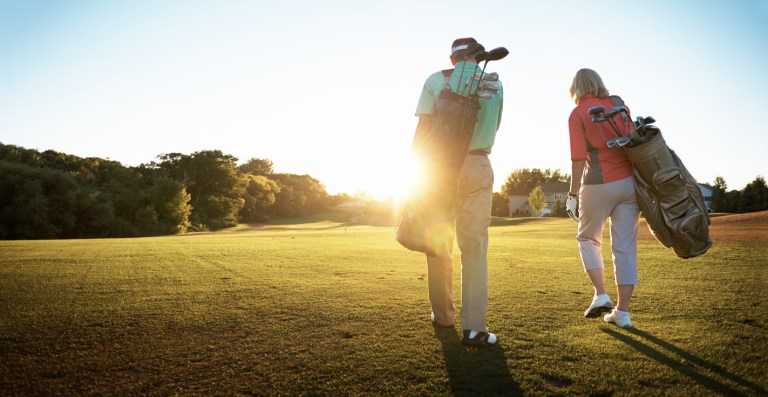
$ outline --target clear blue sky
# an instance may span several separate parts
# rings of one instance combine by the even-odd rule
[[[501,75],[506,95],[503,118],[492,156],[498,189],[514,168],[557,168],[570,173],[567,120],[573,105],[568,96],[569,82],[578,68],[589,67],[599,71],[610,91],[623,97],[635,115],[654,115],[668,142],[700,182],[710,182],[722,175],[731,189],[740,189],[759,175],[768,176],[768,0],[706,1],[486,1],[469,9],[466,1],[305,1],[291,2],[170,0],[84,1],[0,0],[0,142],[41,150],[51,149],[79,156],[109,158],[130,166],[150,162],[162,153],[219,149],[244,161],[253,157],[272,159],[278,172],[313,175],[332,193],[364,190],[381,199],[401,185],[416,119],[413,114],[424,79],[432,72],[449,67],[449,44],[457,37],[473,36],[487,47],[506,46],[512,54],[487,68]]]

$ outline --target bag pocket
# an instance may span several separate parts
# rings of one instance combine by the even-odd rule
[[[690,196],[686,186],[686,180],[679,169],[662,170],[655,175],[653,179],[654,190],[656,191],[656,195],[665,218],[668,224],[674,220],[685,216],[691,206]]]

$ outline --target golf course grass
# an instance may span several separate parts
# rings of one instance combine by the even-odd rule
[[[591,286],[582,268],[574,236],[577,224],[569,219],[540,218],[496,219],[490,229],[490,299],[487,323],[500,340],[499,346],[482,349],[465,348],[460,342],[461,328],[434,328],[430,321],[424,256],[401,248],[394,240],[393,228],[346,224],[327,217],[261,225],[245,225],[217,232],[150,238],[28,241],[0,241],[0,395],[330,395],[410,396],[415,395],[560,395],[633,396],[768,395],[768,216],[764,213],[713,217],[710,231],[715,245],[704,256],[683,260],[654,240],[643,223],[639,248],[640,280],[631,305],[633,328],[627,330],[581,315],[593,296]],[[604,248],[608,286],[614,284],[607,233]],[[460,308],[460,265],[455,251],[455,297]],[[608,290],[615,303],[615,287]]]

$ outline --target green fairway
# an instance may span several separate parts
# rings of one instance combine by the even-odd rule
[[[392,227],[350,226],[321,218],[257,227],[242,226],[220,232],[149,238],[84,240],[0,241],[0,395],[596,395],[768,395],[768,226],[764,223],[717,223],[714,217],[712,228],[714,247],[704,256],[683,261],[644,233],[640,243],[640,279],[632,303],[633,329],[625,330],[581,315],[593,296],[591,286],[581,266],[575,239],[576,223],[568,219],[534,219],[496,220],[490,231],[490,297],[488,325],[500,338],[500,346],[477,350],[461,346],[459,329],[432,328],[427,293],[426,267],[423,256],[396,245]],[[607,235],[604,246],[608,286],[613,284]],[[456,298],[460,303],[460,268],[457,254],[454,274]],[[608,292],[616,300],[615,287]]]

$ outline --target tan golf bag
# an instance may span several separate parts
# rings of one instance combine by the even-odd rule
[[[707,210],[699,186],[678,157],[667,145],[659,130],[655,129],[652,133],[648,134],[636,145],[623,147],[633,166],[635,188],[640,208],[653,235],[667,248],[673,248],[676,255],[682,258],[690,258],[703,254],[712,246],[708,226],[710,222]]]

